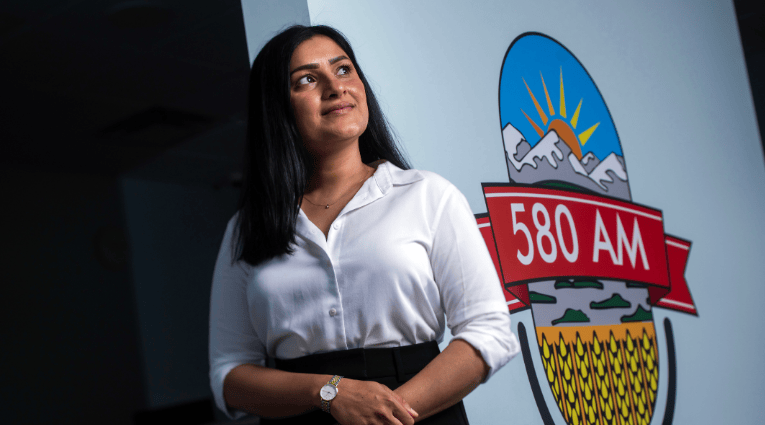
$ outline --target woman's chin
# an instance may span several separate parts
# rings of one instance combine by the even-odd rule
[[[322,139],[324,143],[330,143],[336,145],[345,145],[352,142],[358,142],[358,140],[361,135],[366,130],[366,126],[350,125],[352,126],[344,126],[340,128],[336,128],[326,132],[324,137]]]

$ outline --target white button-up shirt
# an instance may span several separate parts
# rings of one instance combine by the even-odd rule
[[[296,226],[297,244],[293,254],[280,256],[254,267],[242,261],[232,262],[233,219],[229,222],[217,261],[213,279],[210,320],[210,373],[212,389],[218,406],[228,413],[223,398],[223,380],[230,370],[241,364],[264,364],[266,356],[289,359],[322,352],[360,348],[396,347],[443,339],[444,327],[447,323],[454,337],[465,340],[480,352],[492,375],[519,351],[519,344],[511,329],[509,315],[494,267],[466,199],[452,184],[434,173],[414,170],[402,170],[385,161],[364,184],[331,225],[327,238],[300,210]]]

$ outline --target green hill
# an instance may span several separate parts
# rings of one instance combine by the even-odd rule
[[[560,289],[573,288],[577,289],[584,288],[590,288],[603,289],[603,284],[596,280],[577,280],[573,282],[566,280],[560,280],[555,282],[555,289]]]
[[[642,305],[638,305],[638,307],[635,312],[631,315],[625,315],[621,317],[621,322],[625,323],[626,322],[650,321],[654,319],[653,318],[652,313],[643,309]]]
[[[535,183],[535,186],[539,186],[551,189],[559,189],[572,191],[584,193],[589,194],[598,194],[595,192],[585,188],[568,182],[557,180],[546,180]]]
[[[574,310],[568,307],[562,317],[558,319],[553,320],[552,323],[554,325],[561,323],[575,323],[590,322],[590,320],[585,313],[580,310]]]
[[[549,304],[553,304],[557,302],[556,297],[551,296],[543,294],[533,291],[529,291],[529,298],[531,303]]]
[[[590,303],[590,308],[595,309],[600,309],[623,308],[627,308],[631,307],[631,303],[625,300],[618,294],[613,294],[610,298],[599,302],[594,301]]]

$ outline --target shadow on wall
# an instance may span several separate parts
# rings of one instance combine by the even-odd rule
[[[2,301],[4,385],[1,391],[4,423],[23,424],[56,423],[113,424],[152,423],[153,418],[190,416],[204,424],[214,420],[208,381],[207,338],[210,278],[225,225],[235,210],[236,190],[231,188],[196,187],[147,182],[126,182],[100,176],[37,172],[7,169],[0,171],[0,195],[3,200],[4,221],[0,222],[4,250],[0,260],[5,290]]]

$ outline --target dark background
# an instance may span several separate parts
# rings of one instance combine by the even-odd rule
[[[0,2],[0,82],[0,190],[2,250],[0,257],[2,331],[0,424],[61,424],[206,423],[213,421],[208,375],[207,344],[210,280],[225,225],[235,211],[238,191],[232,184],[240,170],[249,61],[240,0],[164,0],[160,3],[93,0],[38,0]],[[172,421],[161,416],[175,405],[183,409],[169,412]]]
[[[164,0],[161,5],[144,1],[36,0],[0,4],[0,46],[2,93],[0,99],[0,174],[2,302],[2,391],[0,395],[0,422],[12,424],[72,423],[76,424],[209,423],[214,420],[207,374],[207,313],[213,264],[227,220],[235,212],[245,128],[246,89],[249,64],[240,0]],[[765,110],[765,8],[763,2],[735,0],[735,6],[759,125],[762,130]]]

